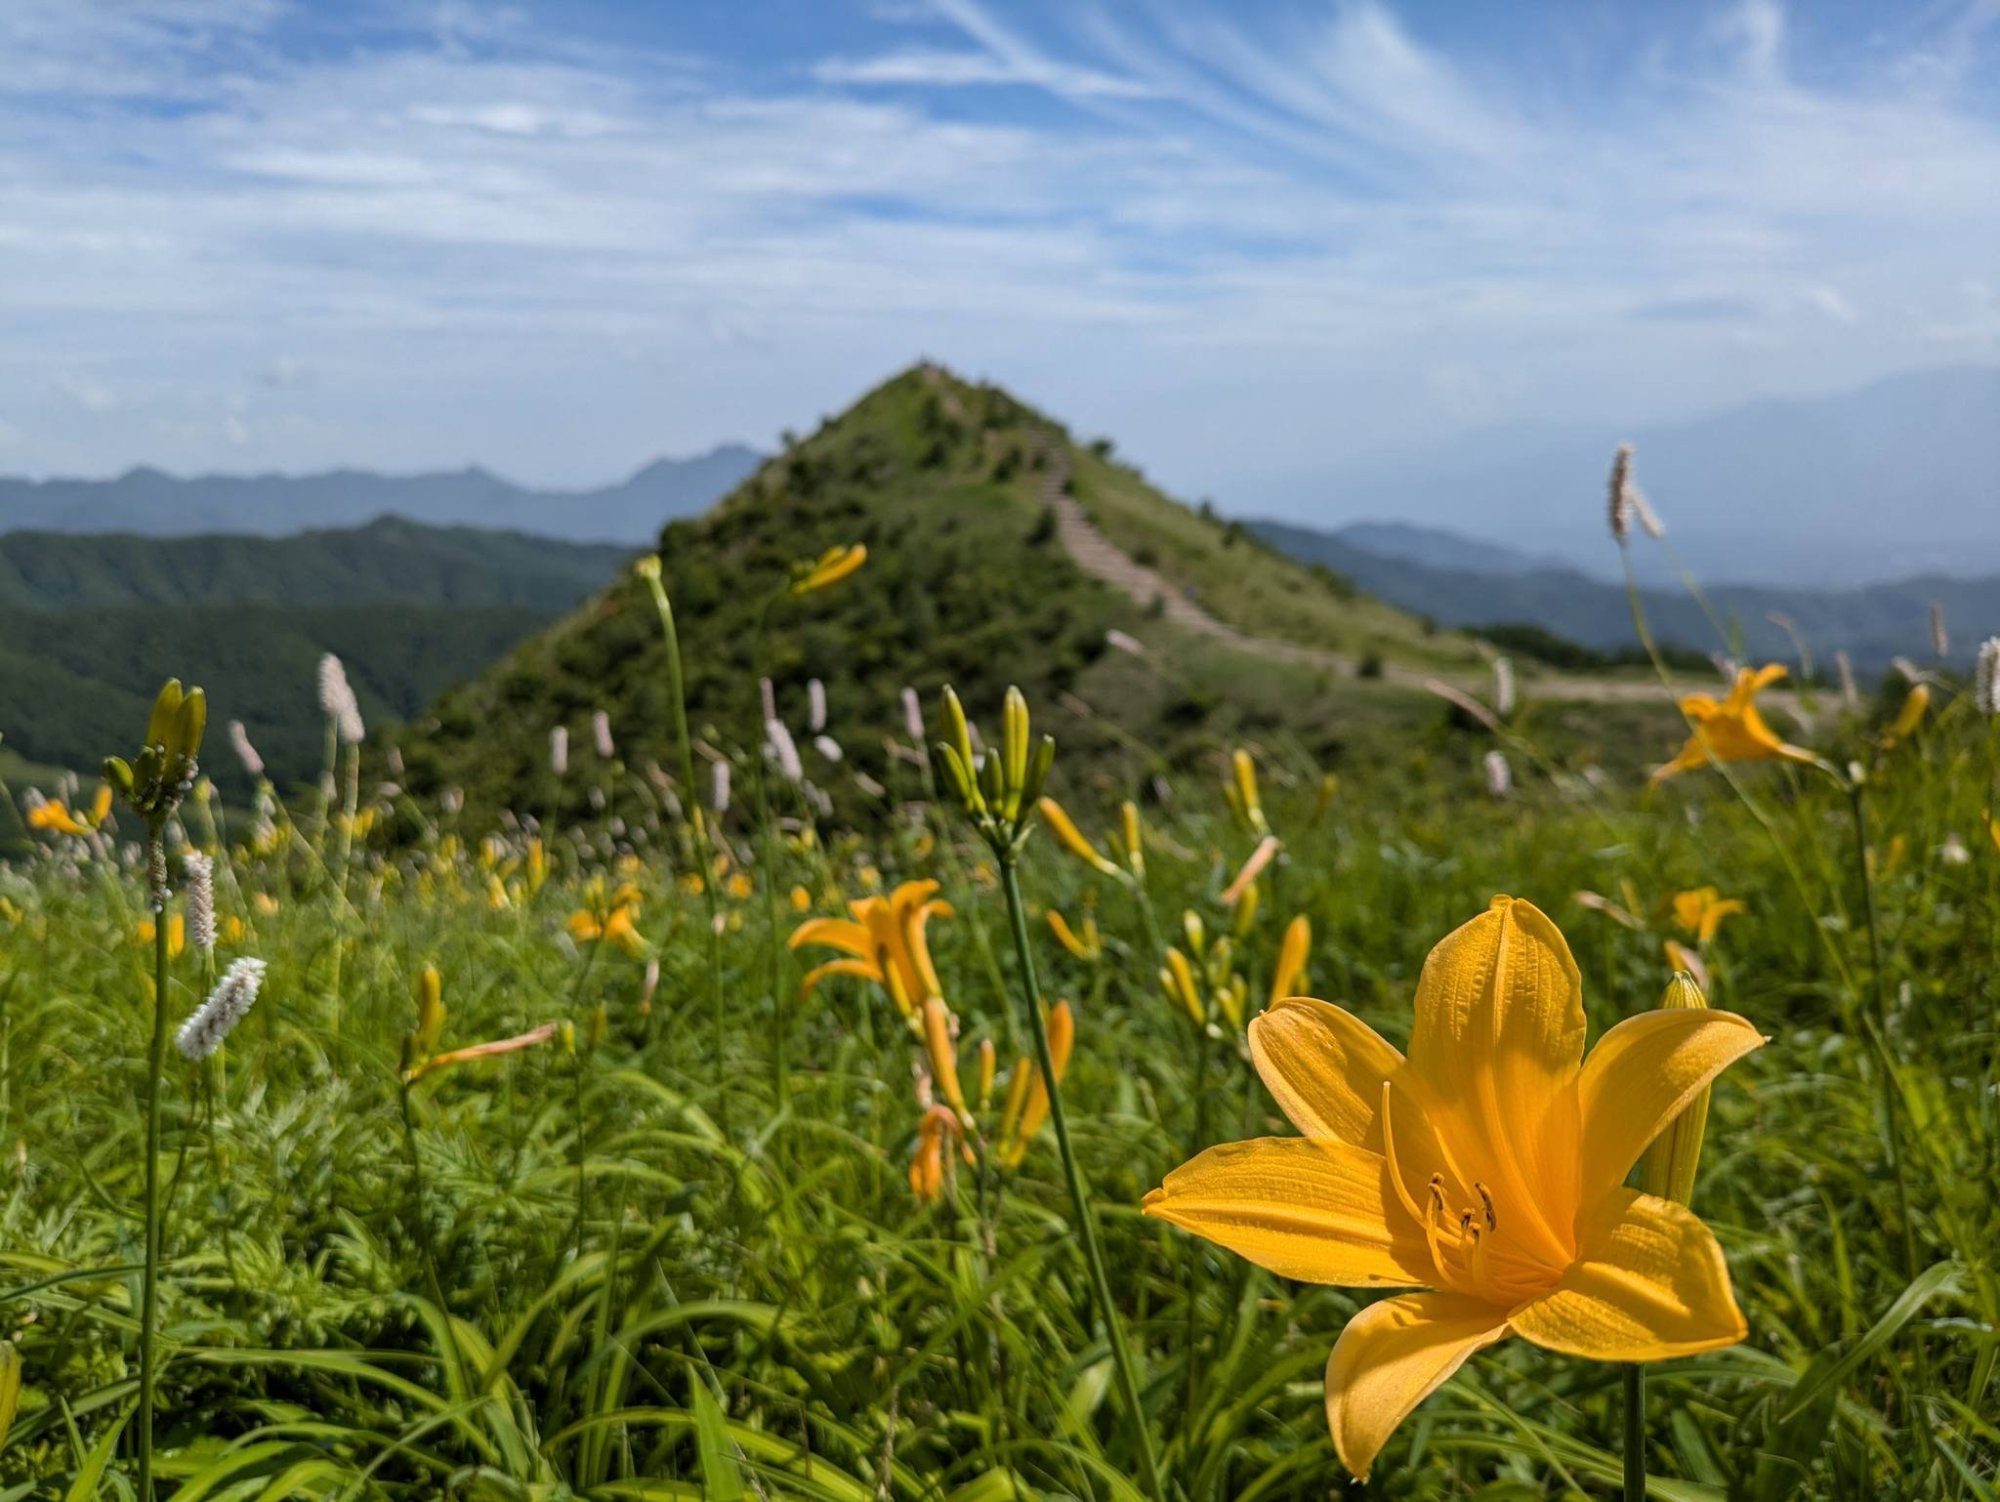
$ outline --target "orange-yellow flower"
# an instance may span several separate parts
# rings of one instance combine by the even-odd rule
[[[1273,972],[1270,1005],[1274,1006],[1290,996],[1305,977],[1311,945],[1311,927],[1307,917],[1302,914],[1292,918],[1282,938],[1279,957]]]
[[[845,957],[824,962],[809,972],[802,981],[801,995],[810,994],[823,980],[832,975],[853,975],[881,985],[904,1018],[914,1021],[923,1001],[943,994],[928,948],[924,929],[931,916],[951,916],[951,905],[934,897],[940,885],[934,880],[904,882],[887,897],[872,896],[849,903],[852,919],[813,918],[800,925],[788,942],[791,949],[818,944],[841,951]]]
[[[1650,1142],[1729,1064],[1764,1041],[1744,1018],[1707,1010],[1650,1011],[1617,1025],[1586,1058],[1580,973],[1558,928],[1531,904],[1498,897],[1489,909],[1434,948],[1419,979],[1407,1058],[1346,1010],[1307,997],[1284,1001],[1253,1022],[1249,1046],[1262,1079],[1302,1137],[1232,1143],[1200,1154],[1145,1198],[1144,1209],[1286,1276],[1309,1282],[1379,1288],[1427,1288],[1373,1303],[1347,1324],[1329,1359],[1325,1396],[1334,1445],[1347,1469],[1364,1478],[1395,1426],[1475,1352],[1513,1333],[1551,1350],[1604,1361],[1651,1361],[1732,1345],[1746,1334],[1719,1244],[1684,1206],[1622,1187],[1627,1173]]]
[[[184,915],[174,914],[168,918],[167,939],[169,956],[177,958],[184,952],[186,945],[186,927]],[[153,945],[157,936],[157,928],[153,919],[144,919],[137,925],[137,935],[142,944]]]
[[[837,545],[828,549],[816,560],[795,565],[790,591],[796,597],[830,586],[851,575],[863,566],[868,556],[866,545],[855,544],[846,546]]]
[[[597,941],[615,943],[627,953],[635,956],[645,951],[646,942],[635,926],[642,898],[639,890],[630,883],[622,885],[607,898],[603,897],[601,881],[593,883],[589,895],[590,905],[572,913],[567,920],[567,929],[578,943]]]
[[[25,820],[31,829],[50,831],[71,836],[82,836],[90,833],[101,826],[110,813],[112,801],[112,791],[108,783],[99,787],[88,812],[74,811],[60,799],[48,800],[28,810]]]
[[[1759,669],[1740,668],[1728,697],[1719,703],[1709,694],[1693,694],[1682,699],[1680,707],[1695,728],[1679,754],[1652,773],[1655,782],[1710,763],[1778,759],[1813,764],[1818,759],[1809,751],[1782,741],[1763,719],[1754,700],[1757,692],[1787,676],[1783,664],[1771,664]]]
[[[1060,944],[1074,957],[1087,963],[1093,963],[1102,958],[1104,952],[1101,934],[1093,916],[1086,912],[1083,917],[1080,932],[1072,928],[1060,912],[1052,908],[1046,914],[1048,924]]]
[[[1709,886],[1675,893],[1668,902],[1674,920],[1683,930],[1695,936],[1698,943],[1705,945],[1713,940],[1725,918],[1746,911],[1745,903],[1737,899],[1721,899],[1717,888]]]
[[[1050,1107],[1049,1092],[1038,1065],[1023,1056],[1010,1074],[1009,1085],[995,1139],[996,1158],[1007,1168],[1017,1167],[1046,1119]],[[1048,1010],[1047,1037],[1055,1080],[1060,1085],[1074,1044],[1074,1016],[1066,999]]]

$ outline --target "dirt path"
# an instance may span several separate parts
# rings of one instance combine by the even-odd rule
[[[1160,600],[1164,617],[1178,627],[1258,657],[1319,668],[1344,677],[1357,676],[1358,662],[1348,655],[1285,640],[1249,634],[1217,618],[1161,574],[1131,557],[1102,534],[1069,491],[1069,467],[1058,445],[1041,441],[1040,495],[1055,517],[1058,537],[1075,564],[1144,608]],[[1657,683],[1603,680],[1563,675],[1536,676],[1525,685],[1539,698],[1586,702],[1664,702],[1666,695]],[[1419,690],[1441,676],[1385,663],[1382,679]],[[1466,692],[1467,684],[1452,684]]]

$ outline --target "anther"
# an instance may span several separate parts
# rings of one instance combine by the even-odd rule
[[[1497,1231],[1497,1217],[1492,1196],[1482,1182],[1475,1182],[1473,1186],[1482,1203],[1486,1225],[1489,1231]]]

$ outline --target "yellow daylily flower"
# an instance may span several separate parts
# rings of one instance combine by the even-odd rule
[[[1311,926],[1306,916],[1302,914],[1292,918],[1282,937],[1278,961],[1274,969],[1269,1004],[1274,1007],[1290,996],[1305,977],[1311,942]]]
[[[1121,879],[1125,873],[1120,867],[1098,851],[1063,808],[1052,797],[1042,796],[1036,805],[1044,822],[1064,849],[1102,874]]]
[[[1694,723],[1694,730],[1679,754],[1652,773],[1655,782],[1707,765],[1710,761],[1731,762],[1779,758],[1812,765],[1818,759],[1809,751],[1782,741],[1761,717],[1754,700],[1758,691],[1786,677],[1787,669],[1781,664],[1771,664],[1759,669],[1740,669],[1727,699],[1719,703],[1709,694],[1693,694],[1682,699],[1680,708]]]
[[[113,794],[109,783],[99,785],[88,811],[80,809],[73,810],[61,799],[50,799],[26,811],[26,822],[31,829],[49,831],[71,836],[84,836],[101,827],[111,812]]]
[[[842,951],[846,957],[822,963],[803,977],[801,995],[808,995],[829,975],[854,975],[882,986],[905,1019],[915,1021],[923,1002],[943,994],[927,945],[925,926],[932,916],[951,916],[951,905],[934,897],[940,886],[934,879],[901,883],[889,897],[873,896],[850,902],[851,920],[822,917],[807,920],[789,937],[788,948],[821,945]]]
[[[168,918],[167,943],[170,958],[177,958],[186,950],[186,925],[184,915],[174,914]],[[137,926],[137,936],[142,944],[151,945],[156,941],[157,929],[153,919],[144,919]]]
[[[1910,689],[1895,719],[1884,733],[1881,743],[1885,751],[1915,732],[1923,720],[1931,699],[1931,691],[1926,684],[1919,682]]]
[[[1046,914],[1048,924],[1060,944],[1074,957],[1087,963],[1092,963],[1103,957],[1102,938],[1094,917],[1088,913],[1083,916],[1080,933],[1072,928],[1060,912],[1052,908]]]
[[[869,554],[864,544],[831,547],[816,560],[794,565],[794,577],[789,589],[792,595],[801,596],[829,586],[851,575],[863,566]]]
[[[1668,901],[1673,920],[1684,930],[1694,936],[1699,944],[1705,945],[1712,941],[1725,918],[1747,911],[1745,904],[1739,899],[1721,899],[1717,888],[1709,886],[1675,893]]]
[[[1048,1088],[1037,1064],[1023,1056],[1012,1071],[995,1142],[997,1159],[1007,1168],[1017,1168],[1046,1119],[1050,1106]],[[1061,1084],[1074,1043],[1074,1017],[1068,1001],[1062,999],[1047,1011],[1047,1037],[1055,1080]]]
[[[572,913],[566,921],[569,933],[578,942],[604,941],[616,944],[633,957],[644,952],[648,944],[636,928],[636,920],[641,903],[641,893],[630,883],[622,885],[605,900],[603,893],[603,882],[596,880],[586,892],[590,905]]]
[[[72,836],[81,836],[90,832],[90,826],[76,818],[63,801],[51,799],[29,810],[25,820],[31,829],[54,832]]]
[[[1708,1010],[1659,1010],[1632,1017],[1607,1032],[1587,1059],[1580,973],[1557,926],[1531,904],[1503,897],[1432,950],[1419,979],[1407,1058],[1347,1010],[1310,998],[1287,999],[1252,1022],[1249,1049],[1264,1083],[1301,1134],[1214,1147],[1170,1174],[1142,1208],[1291,1279],[1344,1286],[1429,1289],[1377,1301],[1349,1321],[1326,1368],[1326,1405],[1335,1448],[1347,1470],[1364,1479],[1394,1428],[1475,1352],[1512,1334],[1562,1353],[1605,1361],[1651,1361],[1730,1346],[1747,1333],[1718,1242],[1684,1206],[1622,1187],[1639,1155],[1727,1065],[1765,1042],[1745,1018]]]

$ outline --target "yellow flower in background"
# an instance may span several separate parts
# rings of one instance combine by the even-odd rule
[[[62,800],[49,800],[27,811],[26,822],[31,829],[73,836],[82,836],[90,833],[90,826],[74,816]]]
[[[1247,750],[1239,747],[1231,755],[1231,780],[1225,784],[1225,794],[1233,812],[1258,834],[1267,834],[1269,828],[1261,803],[1255,762]]]
[[[810,910],[812,903],[811,893],[805,886],[795,884],[790,891],[789,900],[794,911],[803,913]]]
[[[1125,874],[1122,868],[1098,851],[1061,806],[1052,797],[1044,796],[1038,800],[1037,808],[1043,820],[1063,849],[1105,875],[1121,879]],[[1136,809],[1133,828],[1136,836]]]
[[[1708,886],[1676,893],[1669,900],[1668,906],[1674,921],[1682,929],[1696,938],[1697,943],[1705,945],[1713,940],[1726,917],[1746,912],[1746,905],[1739,899],[1721,899],[1717,888]]]
[[[1103,946],[1100,932],[1093,916],[1087,913],[1082,920],[1081,932],[1074,930],[1060,912],[1052,908],[1046,914],[1049,926],[1060,944],[1074,957],[1087,963],[1092,963],[1103,957]]]
[[[1311,943],[1311,929],[1309,921],[1304,915],[1297,915],[1288,925],[1281,941],[1279,957],[1274,969],[1269,1004],[1274,1007],[1293,994],[1305,978]]]
[[[613,942],[628,954],[636,956],[646,949],[646,941],[636,928],[636,921],[642,899],[639,889],[631,883],[622,884],[607,896],[604,881],[598,877],[587,884],[584,892],[586,906],[573,912],[566,921],[567,930],[577,942]]]
[[[1763,719],[1755,703],[1756,693],[1787,676],[1783,664],[1771,664],[1757,670],[1739,669],[1730,694],[1720,704],[1708,694],[1693,694],[1682,699],[1680,708],[1694,723],[1694,730],[1679,754],[1652,773],[1656,782],[1711,763],[1774,759],[1813,764],[1818,760],[1811,752],[1782,741]]]
[[[860,544],[831,547],[816,560],[793,565],[794,576],[789,588],[792,596],[801,596],[829,586],[851,575],[863,566],[868,556],[867,548]]]
[[[111,786],[107,782],[99,786],[88,811],[73,811],[64,801],[57,799],[48,800],[26,811],[26,822],[31,829],[58,833],[71,836],[84,836],[101,827],[110,814],[113,797]]]
[[[740,901],[748,898],[754,893],[754,884],[752,878],[746,873],[738,871],[731,874],[727,879],[725,889],[730,897]]]
[[[1743,1017],[1705,1010],[1653,1010],[1614,1026],[1586,1057],[1581,977],[1560,930],[1533,905],[1503,897],[1432,950],[1418,983],[1410,1051],[1406,1058],[1350,1012],[1311,998],[1288,999],[1252,1022],[1250,1052],[1264,1083],[1301,1134],[1214,1147],[1170,1174],[1142,1208],[1291,1279],[1342,1286],[1429,1289],[1376,1301],[1346,1324],[1327,1365],[1326,1405],[1335,1447],[1345,1467],[1364,1478],[1393,1429],[1475,1352],[1512,1334],[1566,1354],[1604,1361],[1651,1361],[1730,1346],[1746,1334],[1721,1249],[1706,1226],[1685,1207],[1622,1186],[1646,1148],[1723,1069],[1765,1041]]]
[[[806,920],[790,937],[787,947],[824,946],[841,951],[845,957],[824,962],[806,974],[801,984],[801,996],[808,995],[829,975],[853,975],[882,985],[902,1016],[914,1021],[922,1003],[943,993],[929,953],[925,931],[931,916],[951,916],[951,905],[934,897],[940,885],[934,880],[904,882],[887,897],[871,896],[850,902],[851,920],[823,917]]]
[[[170,957],[178,957],[184,953],[186,946],[186,923],[183,915],[175,914],[168,918],[167,944]],[[153,919],[144,919],[137,926],[137,936],[142,944],[151,945],[156,941],[157,928]]]
[[[1049,1109],[1049,1092],[1038,1065],[1022,1056],[1011,1073],[1000,1121],[994,1138],[996,1155],[1003,1167],[1017,1168],[1025,1157],[1028,1148],[1046,1120]],[[1069,1003],[1063,999],[1048,1010],[1047,1037],[1054,1076],[1059,1086],[1064,1076],[1074,1043],[1074,1017]]]
[[[1919,682],[1911,687],[1895,719],[1884,733],[1881,743],[1885,751],[1914,733],[1922,722],[1930,703],[1931,692],[1927,684]]]

